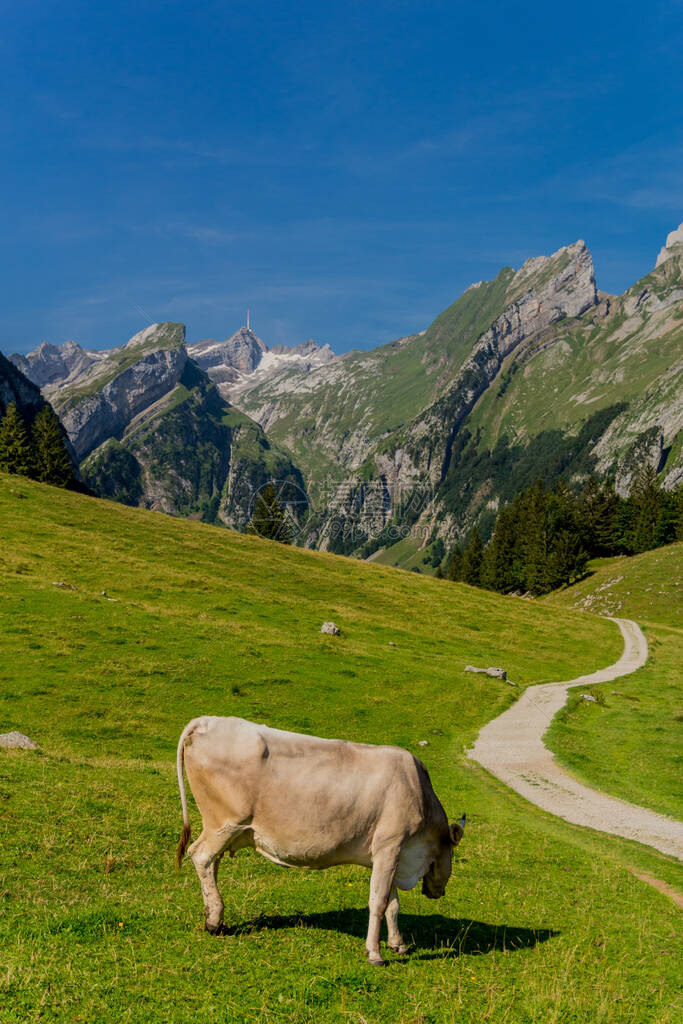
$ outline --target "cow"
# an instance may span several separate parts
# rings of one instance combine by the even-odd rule
[[[410,890],[422,879],[422,893],[432,900],[442,897],[451,874],[453,850],[464,834],[465,816],[450,826],[423,764],[405,749],[322,738],[280,730],[235,717],[204,716],[194,719],[182,730],[177,749],[177,771],[184,825],[177,850],[177,864],[180,868],[191,835],[183,767],[202,818],[202,832],[187,851],[195,866],[204,898],[206,930],[215,935],[223,930],[224,905],[217,886],[217,872],[221,857],[249,846],[277,865],[322,869],[339,864],[356,864],[371,868],[368,928],[366,950],[370,964],[384,965],[380,950],[380,923],[386,915],[389,949],[402,954],[408,952],[398,927],[399,900],[397,890]]]

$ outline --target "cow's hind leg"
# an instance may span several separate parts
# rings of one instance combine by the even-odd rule
[[[393,881],[398,861],[399,850],[393,850],[380,853],[374,858],[370,884],[369,913],[369,925],[366,943],[366,948],[369,961],[372,965],[383,966],[385,962],[381,956],[379,947],[381,922],[389,903],[393,885]]]
[[[205,909],[205,924],[206,930],[213,934],[219,933],[222,927],[224,906],[223,901],[217,886],[217,873],[221,857],[229,843],[229,838],[224,834],[203,831],[197,840],[190,846],[188,853],[193,862],[200,881]]]
[[[392,886],[385,914],[388,931],[387,945],[391,950],[400,954],[404,954],[408,952],[408,948],[404,942],[398,927],[398,917],[400,906],[398,892],[395,886]]]

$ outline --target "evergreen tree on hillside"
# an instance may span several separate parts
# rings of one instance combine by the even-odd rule
[[[525,588],[534,594],[544,594],[550,589],[548,576],[547,495],[541,479],[526,493],[522,508],[523,531],[520,538],[524,565]]]
[[[10,402],[0,423],[0,469],[6,472],[28,476],[33,475],[35,464],[33,448],[23,419],[14,402]]]
[[[49,405],[45,405],[39,412],[34,421],[31,434],[34,448],[35,466],[35,478],[46,483],[64,487],[73,479],[73,467],[66,448],[62,431],[58,419]]]
[[[463,577],[463,552],[460,545],[456,545],[453,550],[449,559],[446,574],[447,578],[452,581],[461,581]]]
[[[675,539],[683,540],[683,486],[680,486],[673,494],[672,496],[674,507],[676,511],[675,524]]]
[[[268,484],[258,494],[251,519],[245,532],[269,539],[275,540],[289,545],[292,541],[291,531],[286,511],[278,499],[276,489],[272,484]]]
[[[511,505],[500,510],[496,520],[493,535],[485,550],[482,571],[482,585],[489,589],[505,593],[524,587],[524,579],[520,557],[520,546],[518,541],[520,497],[516,496]]]
[[[631,548],[634,553],[640,553],[654,548],[657,544],[656,535],[662,504],[662,496],[656,471],[652,465],[646,463],[640,470],[635,479],[629,498],[632,513],[631,536]]]
[[[670,492],[661,491],[660,497],[661,501],[659,514],[655,528],[655,543],[657,547],[670,543],[681,537],[679,530],[683,522],[683,487]]]
[[[570,584],[585,574],[589,556],[582,546],[579,534],[563,528],[554,536],[549,551],[546,575],[548,588],[552,590]]]
[[[614,554],[624,550],[624,540],[620,535],[620,507],[622,502],[610,481],[604,481],[601,485],[595,477],[591,476],[582,489],[577,506],[577,520],[584,547],[594,556],[604,556]]]
[[[475,527],[463,556],[462,571],[462,578],[465,583],[477,586],[481,585],[481,576],[484,548],[481,536],[477,528]]]

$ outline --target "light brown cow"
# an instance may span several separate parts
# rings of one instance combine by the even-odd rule
[[[221,931],[224,906],[217,885],[217,869],[222,855],[250,846],[276,864],[320,869],[349,862],[371,868],[367,954],[371,964],[383,965],[379,944],[381,918],[386,914],[389,948],[403,954],[407,951],[398,928],[398,889],[410,890],[423,878],[422,892],[431,899],[442,897],[451,873],[453,849],[462,837],[466,818],[450,826],[423,764],[405,749],[325,739],[274,729],[238,718],[204,716],[188,723],[178,743],[177,766],[184,826],[176,857],[179,867],[191,836],[183,773],[183,763],[202,818],[202,835],[188,848],[199,877],[205,905],[206,929],[213,934]]]

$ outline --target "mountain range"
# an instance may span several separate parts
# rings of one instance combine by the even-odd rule
[[[280,496],[288,505],[299,543],[410,567],[433,563],[476,524],[486,536],[499,506],[540,476],[549,483],[594,474],[611,477],[621,494],[627,493],[637,468],[646,460],[656,468],[665,488],[683,482],[683,225],[669,235],[653,270],[618,297],[598,291],[591,254],[582,240],[470,287],[425,330],[369,351],[355,351],[339,356],[311,341],[295,347],[269,347],[246,326],[221,343],[213,339],[186,344],[184,325],[170,322],[148,326],[126,344],[108,351],[86,350],[71,341],[59,347],[45,343],[26,356],[9,356],[15,367],[39,388],[60,416],[79,459],[82,478],[95,492],[126,502],[243,528],[248,520],[255,492],[270,478],[279,482]]]

